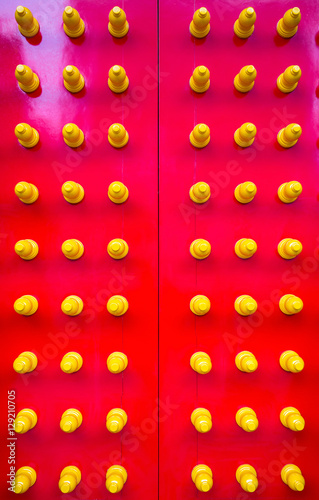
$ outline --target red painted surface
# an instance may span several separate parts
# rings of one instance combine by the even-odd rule
[[[21,35],[13,17],[17,2],[9,0],[1,5],[2,96],[1,101],[2,117],[1,260],[3,275],[1,290],[2,353],[1,372],[5,407],[7,388],[16,390],[16,411],[30,406],[39,414],[36,429],[18,437],[16,444],[16,466],[33,465],[38,473],[37,483],[23,496],[27,499],[60,498],[100,499],[113,497],[105,490],[105,470],[111,465],[120,463],[128,470],[128,480],[119,497],[132,499],[155,498],[157,494],[157,341],[157,225],[157,59],[156,4],[147,2],[148,21],[141,14],[146,2],[122,2],[130,25],[129,35],[121,40],[114,40],[107,30],[108,12],[116,4],[101,2],[75,1],[71,4],[79,11],[86,24],[86,34],[79,40],[70,40],[62,29],[62,13],[66,2],[31,0],[26,4],[40,23],[41,35],[28,41]],[[20,91],[14,76],[15,66],[20,63],[27,64],[39,75],[42,89],[31,96]],[[57,487],[61,469],[70,464],[78,465],[82,472],[82,482],[71,495],[63,496]],[[86,87],[80,94],[72,95],[63,87],[62,70],[67,64],[75,64],[85,76]],[[108,69],[115,64],[123,64],[130,80],[130,88],[122,95],[114,95],[107,86]],[[14,126],[21,121],[29,123],[40,132],[40,144],[32,150],[26,150],[18,144],[14,134]],[[25,349],[37,352],[39,359],[38,369],[30,375],[17,375],[12,368],[13,359]],[[86,144],[76,153],[65,145],[62,136],[62,126],[73,121],[85,132]],[[114,407],[122,407],[128,413],[128,424],[121,434],[110,435],[105,426],[107,412]],[[64,434],[58,426],[63,411],[71,407],[77,407],[83,414],[83,425],[71,435]],[[114,150],[107,141],[107,128],[113,122],[123,122],[131,139],[123,150]],[[13,311],[13,302],[23,294],[34,294],[39,300],[39,310],[33,317],[20,317]],[[28,206],[20,202],[14,194],[14,185],[21,180],[32,182],[39,188],[40,196],[37,202]],[[7,429],[6,408],[2,411],[1,498],[13,498],[5,483],[8,470],[6,441]],[[80,205],[70,205],[62,198],[61,187],[66,180],[74,180],[84,186],[85,198]],[[39,244],[39,256],[28,263],[14,253],[14,245],[20,238],[32,238]],[[64,354],[71,350],[79,351],[85,360],[80,372],[71,375],[63,374],[59,365]],[[106,358],[115,350],[125,351],[129,360],[128,369],[120,375],[113,375],[106,369]],[[114,205],[107,197],[108,184],[116,180],[123,181],[131,193],[125,205]],[[106,300],[118,292],[129,300],[129,310],[123,318],[112,317],[106,310]],[[78,294],[84,301],[84,312],[74,319],[61,313],[61,302],[69,294]],[[75,237],[84,243],[85,253],[79,261],[68,261],[61,252],[62,241]],[[130,248],[127,258],[120,261],[112,260],[107,253],[107,242],[116,237],[125,238]]]
[[[233,37],[233,25],[241,10],[250,4],[240,1],[204,2],[211,14],[211,33],[203,40],[194,40],[187,30],[193,14],[203,3],[172,2],[164,0],[160,4],[160,65],[162,76],[160,90],[160,398],[169,397],[176,407],[171,416],[160,427],[160,497],[166,500],[202,498],[191,480],[191,470],[197,463],[205,463],[213,469],[214,487],[204,498],[223,500],[317,498],[319,493],[315,443],[318,439],[317,413],[314,402],[318,376],[318,346],[316,320],[318,313],[317,287],[319,252],[319,234],[315,222],[318,217],[318,104],[316,96],[317,76],[314,63],[318,56],[316,41],[318,5],[309,1],[296,2],[302,13],[300,28],[295,38],[285,41],[276,36],[276,23],[292,4],[288,2],[251,2],[257,13],[255,33],[245,42]],[[300,64],[303,73],[297,91],[284,96],[276,90],[276,78],[291,64]],[[260,487],[254,494],[247,495],[235,480],[235,471],[241,463],[249,463],[257,469]],[[240,68],[248,64],[254,64],[258,72],[255,88],[245,96],[234,91],[233,80]],[[301,493],[292,492],[280,479],[280,470],[288,462],[300,467],[306,480],[306,489]],[[283,150],[276,144],[276,134],[283,126],[295,121],[303,127],[303,134],[298,144],[290,150]],[[307,421],[304,432],[295,433],[283,427],[278,419],[281,408],[291,405],[297,407]],[[202,63],[211,70],[211,86],[205,95],[196,95],[190,90],[188,82],[194,68]],[[276,195],[279,184],[290,180],[299,180],[305,189],[299,200],[290,206],[280,203]],[[305,359],[305,370],[297,375],[284,372],[279,365],[279,355],[286,349],[295,349]],[[235,413],[242,406],[252,406],[259,419],[259,429],[249,435],[235,424]],[[233,141],[234,131],[247,120],[257,125],[257,137],[253,146],[243,151]],[[284,236],[300,239],[304,246],[302,254],[293,261],[284,261],[277,253],[277,244]],[[191,411],[202,405],[212,412],[213,428],[208,434],[199,435],[190,422]],[[242,293],[251,294],[259,304],[259,312],[250,318],[239,318],[233,307],[235,298]],[[298,316],[288,317],[281,313],[278,306],[279,295],[294,293],[304,300],[304,309]],[[188,138],[194,124],[205,122],[211,129],[211,142],[204,150],[194,150]],[[242,350],[251,350],[256,356],[260,366],[255,373],[249,375],[238,371],[234,364],[235,355]],[[190,368],[189,359],[196,350],[203,350],[211,356],[213,368],[209,375],[199,376]],[[236,203],[233,194],[236,185],[247,180],[256,182],[257,192],[255,200],[247,206]],[[200,180],[211,184],[212,198],[203,206],[193,204],[188,196],[189,187]],[[254,257],[246,261],[238,259],[233,250],[235,242],[242,237],[251,237],[257,241],[258,249]],[[189,253],[189,245],[196,238],[207,238],[212,244],[212,255],[205,261],[195,261]],[[189,300],[200,292],[211,298],[211,311],[207,316],[195,318],[189,309]]]

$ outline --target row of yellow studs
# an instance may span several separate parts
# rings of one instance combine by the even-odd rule
[[[10,475],[10,482],[12,489],[15,493],[20,494],[27,492],[31,486],[35,484],[37,477],[35,469],[29,466],[23,466],[17,470],[16,474],[12,478],[12,481]],[[117,493],[121,491],[127,479],[127,473],[124,467],[120,465],[114,465],[109,467],[106,473],[106,489],[112,493]],[[71,493],[81,481],[81,472],[79,468],[73,465],[69,465],[63,469],[60,475],[59,486],[60,491],[65,494]]]
[[[28,8],[22,6],[18,6],[15,13],[15,17],[20,33],[24,36],[29,38],[37,35],[40,28],[37,20]],[[77,10],[68,5],[64,10],[62,16],[64,32],[71,38],[77,38],[83,35],[85,28],[85,23],[81,18]],[[128,33],[129,27],[125,12],[120,7],[116,6],[109,13],[109,19],[108,30],[113,37],[120,38],[124,37]]]

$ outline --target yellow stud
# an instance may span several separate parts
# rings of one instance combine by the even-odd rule
[[[83,255],[84,251],[84,247],[82,243],[79,240],[75,239],[70,239],[64,241],[61,248],[63,253],[68,259],[72,260],[76,260],[80,258]]]
[[[212,368],[212,365],[210,357],[207,353],[203,352],[197,352],[192,355],[190,360],[190,364],[193,370],[200,374],[206,374],[210,372]]]
[[[295,7],[285,12],[284,16],[278,21],[277,26],[277,32],[281,37],[286,38],[290,38],[295,35],[298,29],[298,25],[301,19],[301,15],[299,7]]]
[[[189,136],[190,141],[193,146],[197,148],[203,148],[207,146],[210,141],[210,131],[209,127],[205,124],[201,123],[201,124],[196,125],[192,131]]]
[[[235,76],[234,81],[234,85],[237,91],[244,93],[248,92],[253,88],[257,74],[255,67],[252,65],[247,65],[242,68],[239,73]]]
[[[70,408],[65,411],[62,415],[60,423],[60,427],[63,432],[69,433],[74,432],[82,423],[83,419],[82,415],[80,411],[74,408]]]
[[[277,135],[277,140],[279,144],[283,147],[287,149],[292,147],[293,146],[297,143],[300,136],[301,136],[302,130],[300,125],[295,123],[293,123],[288,125],[284,128],[279,131]]]
[[[210,197],[211,196],[210,187],[207,183],[203,182],[198,182],[191,187],[189,193],[191,200],[199,204],[205,203]]]
[[[115,93],[123,93],[128,88],[129,84],[129,80],[123,67],[118,65],[115,65],[110,68],[108,76],[108,85],[111,91]]]
[[[255,431],[258,427],[258,422],[257,417],[255,411],[248,407],[242,407],[237,411],[236,416],[236,422],[243,430],[247,432],[251,432]]]
[[[127,188],[123,183],[119,182],[113,182],[109,185],[108,190],[108,196],[109,198],[113,203],[120,204],[124,203],[127,199],[129,195],[129,192]]]
[[[16,494],[20,494],[24,493],[29,490],[29,488],[35,484],[37,477],[36,471],[31,467],[27,466],[25,466],[18,469],[15,475],[15,482],[14,491]]]
[[[108,356],[107,361],[107,365],[108,369],[110,372],[115,374],[120,373],[126,369],[128,364],[128,359],[126,355],[124,353],[120,352],[113,352]]]
[[[116,260],[123,259],[128,253],[129,249],[128,244],[122,239],[118,238],[110,241],[107,247],[108,254],[114,259],[118,259]]]
[[[247,316],[253,314],[257,309],[257,303],[255,299],[248,295],[242,295],[238,297],[237,297],[234,304],[235,309],[239,314],[243,316]]]
[[[126,14],[120,7],[116,6],[109,12],[109,18],[108,29],[110,33],[113,37],[120,38],[124,37],[128,33],[129,29],[129,25],[126,19]]]
[[[120,408],[113,408],[107,415],[106,422],[106,426],[109,432],[113,433],[117,433],[121,431],[123,429],[127,422],[127,415],[125,411]]]
[[[300,468],[293,464],[288,464],[283,467],[283,468],[281,472],[281,476],[282,480],[285,484],[289,486],[289,488],[295,491],[303,491],[305,486],[305,480],[301,472]]]
[[[114,123],[109,127],[108,132],[108,140],[111,145],[116,148],[120,148],[124,147],[127,143],[129,139],[129,137],[128,133],[122,124],[116,123]]]
[[[81,355],[79,353],[75,352],[67,352],[63,357],[60,364],[61,370],[66,373],[74,373],[80,370],[83,365],[83,359]]]
[[[64,31],[69,37],[74,38],[78,38],[84,33],[85,29],[85,25],[78,12],[78,11],[70,6],[66,6],[63,12],[63,25]]]
[[[63,126],[62,133],[64,140],[64,141],[69,147],[76,148],[80,146],[84,141],[84,135],[83,131],[75,124],[73,123],[69,123]]]
[[[292,294],[287,294],[283,296],[282,296],[279,302],[279,306],[281,311],[285,314],[287,315],[291,315],[299,313],[303,308],[303,301],[298,297]]]
[[[206,314],[209,312],[211,305],[210,306],[210,301],[206,296],[202,295],[196,295],[191,299],[190,304],[190,308],[192,312],[196,315],[201,316]]]
[[[282,183],[278,189],[278,196],[280,200],[284,203],[290,203],[294,202],[298,198],[302,191],[302,185],[297,181],[289,181],[291,182]]]
[[[290,238],[286,238],[282,240],[281,240],[278,245],[278,252],[281,257],[288,260],[294,258],[301,253],[302,249],[302,245],[301,242],[295,239]]]
[[[280,356],[280,360],[279,360],[281,368],[287,371],[294,373],[298,373],[302,371],[304,367],[304,361],[295,351],[289,350],[283,352]]]
[[[236,255],[242,259],[247,259],[253,256],[254,254],[257,250],[257,246],[256,242],[252,239],[246,238],[242,238],[236,242],[234,249]]]
[[[195,11],[194,15],[189,27],[190,33],[196,38],[204,38],[209,33],[210,29],[210,14],[205,7],[201,7],[201,8]]]
[[[240,184],[235,188],[234,195],[237,201],[243,204],[245,204],[251,202],[254,198],[256,194],[257,190],[257,189],[256,185],[252,182],[248,181]]]
[[[210,72],[207,67],[203,66],[199,66],[194,69],[194,70],[189,82],[191,89],[197,93],[203,93],[207,91],[210,86]]]
[[[60,491],[65,494],[70,493],[74,490],[81,480],[81,472],[78,467],[71,465],[72,466],[68,466],[63,469],[60,475],[59,486]]]
[[[193,482],[194,482],[197,489],[202,492],[207,492],[211,490],[213,485],[213,476],[212,471],[207,465],[203,464],[199,464],[193,468],[191,475]]]
[[[256,15],[255,11],[252,7],[248,7],[241,12],[238,19],[235,21],[234,28],[234,33],[240,38],[245,39],[251,36],[254,30],[254,24],[256,20]]]
[[[27,93],[31,93],[35,91],[39,86],[40,82],[38,77],[31,69],[31,68],[25,65],[19,64],[16,68],[15,72],[15,76],[18,82],[20,89]]]
[[[126,298],[120,295],[114,295],[108,300],[107,305],[107,309],[109,313],[115,316],[121,316],[125,314],[127,312],[128,308],[128,302]]]
[[[253,492],[257,490],[258,484],[257,473],[255,469],[255,468],[248,464],[242,464],[237,468],[236,473],[236,478],[238,482],[241,486],[244,491],[249,492]]]
[[[23,434],[34,428],[37,423],[37,415],[32,409],[26,408],[22,410],[17,414],[17,415],[14,422],[14,428],[15,432],[19,434]]]
[[[212,427],[212,419],[211,414],[207,409],[203,408],[197,408],[192,412],[191,417],[191,421],[197,431],[201,433],[205,433],[210,431]]]
[[[78,68],[72,65],[67,65],[63,70],[63,82],[65,87],[69,92],[73,93],[77,93],[81,91],[84,87],[85,85],[85,81],[83,76],[80,72]]]
[[[63,311],[66,315],[73,316],[79,315],[82,312],[83,308],[83,302],[81,298],[75,295],[70,295],[64,299],[61,305],[62,313]]]
[[[196,239],[191,243],[190,248],[190,252],[193,257],[199,260],[205,259],[206,258],[210,255],[211,251],[211,247],[210,243],[206,240],[202,239]]]
[[[281,410],[280,415],[280,420],[283,425],[293,431],[301,431],[304,429],[305,425],[305,421],[304,419],[296,408],[292,407],[286,407]]]
[[[127,480],[127,472],[123,466],[119,465],[113,465],[107,470],[106,477],[106,489],[111,493],[116,493],[120,492],[123,488],[123,487]]]
[[[244,148],[248,147],[252,144],[253,144],[257,131],[256,127],[253,123],[247,122],[237,129],[234,134],[234,139],[237,145]]]
[[[15,128],[15,134],[20,144],[24,147],[29,149],[30,148],[34,147],[38,144],[39,140],[39,135],[38,131],[26,123],[19,123]]]
[[[21,34],[27,38],[35,36],[39,31],[39,24],[37,20],[33,16],[32,12],[27,8],[20,5],[17,8],[15,14],[15,19],[18,24],[18,27]]]
[[[31,204],[35,202],[38,198],[39,195],[38,190],[35,185],[32,184],[24,181],[20,181],[15,187],[15,193],[22,202],[26,204]]]
[[[13,367],[16,372],[22,374],[31,372],[36,368],[38,363],[37,356],[33,353],[28,351],[24,351],[14,360]]]
[[[240,371],[248,373],[251,373],[257,370],[258,364],[257,360],[253,353],[249,351],[242,351],[236,355],[235,362],[236,366]]]
[[[82,186],[78,183],[72,181],[68,181],[63,184],[62,189],[62,193],[66,201],[72,204],[76,204],[82,201],[84,197],[84,190]]]
[[[277,79],[277,86],[280,91],[284,93],[289,93],[291,92],[297,87],[299,79],[301,78],[301,70],[299,66],[295,65],[291,66],[289,66]]]
[[[14,309],[17,313],[21,315],[28,316],[32,315],[37,311],[38,307],[38,302],[37,300],[34,296],[30,295],[23,295],[14,302]]]
[[[31,260],[35,258],[38,254],[38,246],[36,242],[30,239],[26,239],[24,240],[20,240],[16,243],[14,248],[16,253],[24,260]]]

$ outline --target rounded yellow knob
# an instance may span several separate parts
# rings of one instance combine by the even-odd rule
[[[210,72],[207,67],[203,66],[199,66],[194,69],[194,70],[189,82],[191,89],[197,93],[203,93],[207,91],[210,86]]]
[[[128,244],[122,239],[118,238],[110,241],[107,247],[108,254],[114,259],[118,259],[116,260],[123,259],[128,253],[129,249]]]
[[[288,464],[283,467],[283,468],[281,472],[281,476],[282,480],[285,484],[289,486],[289,488],[295,491],[303,491],[305,486],[305,480],[301,472],[300,468],[293,464]]]
[[[205,203],[210,197],[211,196],[210,187],[207,183],[203,182],[198,182],[191,187],[189,193],[191,200],[199,204]]]
[[[289,182],[283,183],[278,189],[278,196],[281,201],[285,203],[292,203],[298,198],[302,191],[302,185],[297,181],[291,181]]]
[[[27,466],[25,466],[18,469],[15,475],[15,482],[14,491],[16,494],[20,494],[24,493],[29,490],[29,488],[35,484],[37,477],[36,471],[31,467]]]
[[[210,243],[206,240],[202,239],[196,239],[191,243],[190,248],[190,252],[193,257],[199,260],[205,259],[206,258],[210,255],[211,251],[211,247]]]
[[[205,7],[201,7],[201,8],[195,11],[194,15],[189,27],[190,33],[196,38],[204,38],[209,33],[210,29],[210,14]]]
[[[69,147],[76,148],[80,146],[84,141],[84,134],[83,132],[76,124],[72,123],[68,123],[63,127],[62,132],[62,133],[64,140],[64,141]]]
[[[237,129],[234,134],[234,139],[237,145],[244,148],[250,146],[254,142],[257,131],[256,127],[253,123],[247,122]]]
[[[210,140],[210,131],[209,127],[205,124],[201,123],[201,124],[196,125],[190,134],[189,138],[192,145],[197,148],[203,148],[209,144]]]
[[[258,427],[258,422],[256,414],[251,408],[247,407],[243,407],[237,411],[236,416],[236,422],[243,430],[247,432],[251,432],[255,431]]]
[[[256,194],[257,190],[256,185],[252,182],[248,181],[241,184],[240,184],[235,188],[234,195],[237,201],[243,204],[246,204],[252,201]]]
[[[19,123],[15,128],[15,134],[18,140],[18,141],[23,147],[28,148],[32,148],[36,146],[38,144],[39,140],[39,135],[38,131],[26,123]]]
[[[16,372],[21,374],[31,372],[36,368],[38,363],[37,356],[33,353],[28,351],[24,351],[14,360],[13,367]]]
[[[238,482],[241,486],[244,491],[249,492],[253,492],[257,490],[258,484],[257,473],[255,469],[255,468],[248,464],[242,464],[237,468],[236,473],[236,478]]]
[[[34,428],[37,423],[37,415],[32,409],[26,408],[22,410],[17,414],[17,415],[14,422],[14,428],[15,432],[19,434],[23,434]]]
[[[248,7],[242,11],[239,16],[234,25],[234,33],[240,38],[244,39],[250,37],[254,30],[254,24],[256,20],[256,15],[255,11],[252,7]]]
[[[212,488],[213,484],[213,476],[212,471],[207,465],[203,464],[199,464],[193,468],[191,475],[192,479],[195,484],[196,488],[200,491],[204,492],[208,492]]]
[[[284,238],[286,239],[281,240],[278,245],[278,252],[281,257],[288,260],[294,258],[301,253],[302,249],[302,245],[300,241],[295,239],[289,238]]]
[[[257,74],[255,67],[252,65],[247,65],[242,68],[239,73],[235,76],[234,81],[234,85],[237,91],[242,92],[240,93],[245,93],[249,91],[253,88]]]
[[[212,368],[212,365],[210,357],[207,353],[203,352],[197,352],[192,355],[190,360],[190,364],[193,370],[200,374],[206,374],[210,372]]]
[[[108,140],[111,145],[116,148],[122,148],[128,143],[129,137],[128,133],[122,124],[118,123],[114,123],[109,127],[108,132]]]
[[[85,25],[78,12],[78,11],[70,6],[66,6],[63,12],[63,25],[64,31],[69,37],[74,38],[78,38],[84,33],[85,29]]]
[[[120,316],[124,315],[127,311],[129,306],[128,302],[126,298],[120,295],[114,295],[108,300],[107,305],[107,309],[109,313],[115,316]]]
[[[40,83],[37,75],[33,72],[31,68],[25,65],[19,64],[16,68],[15,72],[15,76],[18,82],[19,87],[26,93],[31,93],[38,89]]]
[[[206,296],[202,295],[196,295],[191,299],[190,304],[190,308],[193,313],[199,316],[200,316],[204,315],[208,313],[210,309],[210,301]]]
[[[296,408],[292,407],[286,407],[281,410],[280,415],[280,420],[283,425],[291,430],[296,431],[301,431],[304,429],[305,425],[305,421],[298,410]]]
[[[16,10],[15,15],[15,19],[18,24],[18,27],[21,34],[27,38],[35,36],[39,31],[39,24],[37,20],[33,16],[32,12],[27,8],[19,5]]]
[[[62,313],[63,311],[66,315],[73,316],[79,315],[82,312],[83,308],[83,302],[81,298],[75,295],[70,295],[64,299],[61,305]]]
[[[287,294],[283,296],[282,296],[279,302],[279,306],[281,311],[285,314],[287,315],[291,315],[299,313],[303,308],[303,301],[298,297],[292,294]]]
[[[284,38],[290,38],[295,35],[298,29],[298,25],[301,19],[301,15],[299,7],[295,7],[285,12],[284,16],[278,21],[277,26],[277,31],[278,35]]]
[[[254,355],[254,354],[249,351],[242,351],[236,355],[235,362],[236,365],[239,370],[243,372],[250,373],[255,372],[258,366],[258,364],[257,360]]]
[[[70,493],[74,490],[81,480],[81,472],[78,467],[71,465],[66,467],[62,470],[62,471],[60,475],[59,486],[60,491],[65,494]]]
[[[280,145],[284,148],[290,148],[295,145],[298,141],[299,137],[301,136],[302,130],[300,125],[295,123],[293,123],[288,125],[284,128],[279,131],[277,136],[277,140]]]
[[[235,309],[239,314],[243,316],[247,316],[253,314],[257,309],[257,303],[255,299],[248,295],[242,295],[238,297],[237,297],[234,304]]]
[[[109,492],[113,493],[117,493],[121,491],[123,487],[127,480],[127,472],[124,467],[123,467],[119,465],[113,465],[107,470],[106,477],[106,488]]]
[[[84,87],[85,85],[85,81],[83,76],[80,72],[78,68],[73,65],[67,65],[63,70],[63,82],[65,87],[69,92],[73,93],[77,93],[81,91]]]
[[[113,37],[120,38],[124,37],[128,33],[129,29],[129,25],[126,19],[126,15],[124,11],[120,7],[116,6],[110,11],[109,16],[108,30]]]
[[[67,352],[63,357],[60,364],[61,370],[66,373],[73,373],[79,371],[83,365],[83,359],[81,355],[79,353],[75,352]]]
[[[212,426],[212,419],[211,414],[207,409],[203,408],[197,408],[192,412],[191,417],[191,421],[197,431],[201,433],[205,433],[211,430]]]
[[[289,66],[277,79],[277,86],[280,91],[284,93],[289,93],[293,91],[297,87],[299,79],[301,78],[301,70],[299,66],[297,65],[292,65],[294,66]]]
[[[282,353],[279,360],[281,368],[287,371],[294,373],[298,373],[302,371],[304,367],[304,362],[302,358],[294,351],[290,350],[287,350]]]
[[[108,75],[108,85],[111,91],[115,93],[122,93],[126,91],[129,85],[129,80],[123,67],[118,65],[115,65],[110,68]]]
[[[63,184],[62,189],[62,193],[64,197],[64,198],[67,202],[72,204],[76,204],[82,201],[84,197],[84,191],[83,187],[79,184],[73,181],[68,181]]]
[[[70,408],[65,411],[62,415],[60,423],[60,427],[63,432],[69,433],[73,432],[82,424],[83,418],[81,413],[78,409]]]
[[[127,415],[125,411],[120,408],[114,408],[107,414],[106,425],[107,428],[109,432],[113,433],[117,433],[121,431],[123,429],[127,422]]]
[[[38,307],[38,302],[36,298],[34,296],[30,295],[23,295],[23,296],[17,299],[14,304],[14,309],[17,313],[21,315],[28,316],[32,315],[37,311]]]
[[[256,242],[252,239],[246,238],[242,238],[236,242],[234,250],[235,250],[236,255],[242,259],[247,259],[253,256],[254,254],[257,250],[257,246]]]
[[[20,181],[15,187],[15,193],[20,200],[21,201],[26,204],[31,204],[35,202],[38,198],[39,195],[38,190],[35,185],[32,184],[24,181]]]
[[[15,245],[15,252],[24,260],[31,260],[35,258],[38,254],[38,246],[36,242],[30,239],[26,239],[24,240],[19,240]]]
[[[63,253],[68,259],[72,260],[76,260],[80,258],[83,255],[84,251],[84,247],[82,243],[79,240],[75,239],[70,239],[64,241],[61,248]]]
[[[124,353],[120,352],[112,352],[107,359],[107,365],[108,369],[110,372],[115,374],[120,373],[125,370],[128,364],[128,359],[126,355]]]
[[[124,203],[127,199],[129,195],[129,192],[127,188],[123,183],[119,182],[113,182],[109,185],[108,192],[108,196],[109,198],[113,203],[120,204]]]

